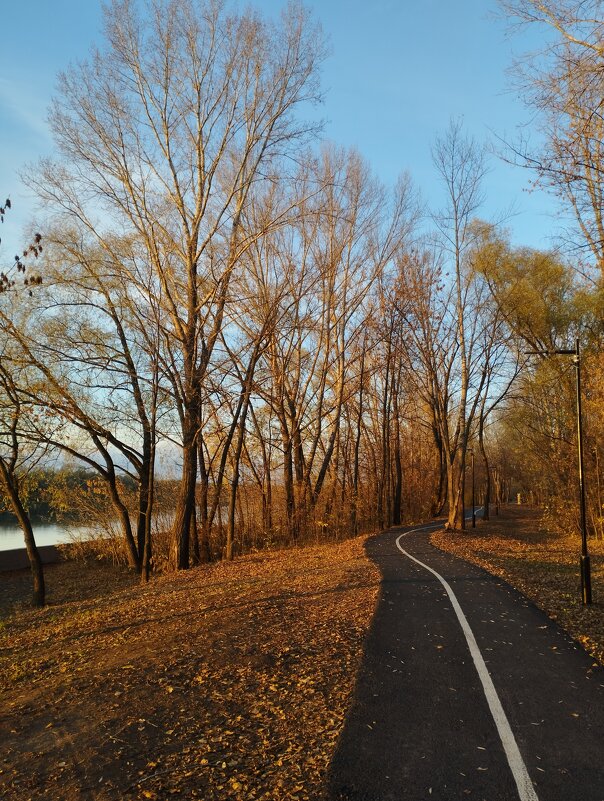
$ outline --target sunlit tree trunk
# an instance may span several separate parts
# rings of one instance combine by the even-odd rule
[[[0,457],[0,472],[3,488],[8,497],[11,508],[17,519],[24,536],[25,545],[31,571],[33,584],[32,602],[35,607],[42,607],[45,603],[45,584],[43,567],[41,558],[37,548],[33,531],[29,517],[20,499],[15,476],[10,474],[10,469],[4,459]]]

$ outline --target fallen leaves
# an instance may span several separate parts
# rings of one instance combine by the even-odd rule
[[[324,780],[348,706],[378,590],[379,574],[364,554],[362,538],[340,544],[246,556],[230,564],[221,563],[162,578],[143,589],[121,585],[115,593],[95,594],[79,603],[69,601],[56,605],[44,623],[25,609],[13,613],[2,644],[6,663],[20,669],[5,674],[5,693],[0,705],[10,698],[14,703],[6,717],[20,733],[10,737],[7,762],[0,778],[0,794],[7,801],[36,796],[35,786],[67,801],[89,794],[96,799],[172,797],[269,801],[320,799]],[[67,763],[61,775],[52,772],[58,761]],[[32,766],[31,751],[41,754]]]
[[[541,608],[587,650],[600,664],[604,664],[604,606],[600,599],[604,598],[604,541],[589,539],[594,600],[592,607],[584,607],[581,602],[579,571],[580,541],[578,537],[565,537],[542,530],[540,510],[523,506],[503,506],[501,515],[479,525],[477,529],[459,534],[437,531],[431,537],[431,542],[438,547],[476,564],[500,577],[519,590]]]

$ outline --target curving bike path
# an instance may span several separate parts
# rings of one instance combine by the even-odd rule
[[[390,529],[368,540],[367,553],[383,572],[381,593],[367,641],[352,705],[330,770],[329,791],[332,801],[458,801],[604,801],[604,671],[548,617],[508,585],[475,566],[436,549],[429,542],[429,533],[441,524],[423,527]]]

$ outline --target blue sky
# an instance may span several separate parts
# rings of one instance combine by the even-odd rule
[[[435,136],[445,130],[451,117],[462,117],[467,132],[481,141],[492,137],[491,131],[503,137],[513,137],[516,127],[531,120],[505,74],[515,55],[540,45],[536,32],[508,38],[505,21],[495,17],[496,0],[320,0],[308,2],[330,41],[331,54],[323,68],[325,136],[342,145],[357,147],[384,182],[393,183],[400,172],[408,170],[429,204],[437,208],[443,199],[429,151]],[[52,151],[52,142],[46,124],[46,111],[54,90],[56,73],[71,62],[84,58],[93,42],[100,40],[101,4],[98,0],[23,0],[4,4],[0,13],[0,129],[3,135],[0,162],[0,193],[11,196],[15,212],[0,231],[3,240],[2,261],[10,260],[9,252],[20,239],[19,228],[34,211],[17,176],[20,166]],[[484,218],[496,218],[513,206],[516,214],[507,221],[514,243],[548,248],[559,227],[552,200],[541,191],[528,192],[530,174],[494,158],[485,185]],[[283,0],[257,0],[256,6],[272,15],[283,5]]]

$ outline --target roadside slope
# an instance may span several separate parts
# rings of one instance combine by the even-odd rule
[[[563,628],[604,666],[604,541],[590,539],[593,597],[593,605],[585,608],[581,602],[579,565],[580,541],[579,537],[561,536],[548,531],[541,522],[542,514],[540,509],[524,506],[509,505],[502,507],[500,516],[493,516],[487,523],[479,520],[477,529],[468,528],[463,534],[454,534],[440,530],[432,535],[431,542],[440,549],[473,563],[502,578],[525,595]]]
[[[417,801],[430,798],[452,801],[467,797],[481,801],[602,801],[604,790],[604,671],[552,621],[512,587],[479,568],[431,546],[426,527],[392,529],[367,540],[368,553],[383,575],[380,598],[368,637],[352,705],[329,774],[332,801]]]
[[[379,573],[364,554],[364,537],[343,543],[243,557],[230,564],[218,564],[159,579],[143,590],[132,586],[77,602],[53,604],[41,612],[21,609],[9,617],[0,634],[0,743],[0,795],[4,799],[102,799],[179,797],[213,799],[319,799],[349,702],[378,591]]]

